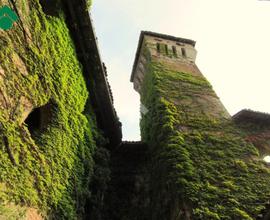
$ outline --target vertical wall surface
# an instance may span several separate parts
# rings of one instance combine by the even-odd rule
[[[34,208],[36,215],[38,210],[41,216],[53,219],[81,219],[85,214],[85,202],[88,201],[92,192],[92,199],[97,204],[100,200],[96,194],[98,188],[93,193],[89,188],[90,180],[103,183],[102,180],[106,180],[108,174],[104,172],[100,178],[99,174],[93,175],[93,170],[98,170],[103,164],[99,164],[94,168],[93,156],[97,145],[101,146],[107,144],[97,127],[94,113],[89,100],[89,95],[83,75],[83,69],[77,58],[75,47],[66,24],[64,8],[60,1],[53,1],[23,0],[13,1],[1,0],[0,5],[7,5],[19,15],[19,19],[9,31],[0,30],[0,152],[0,219],[23,219],[31,209],[26,207]],[[106,150],[100,150],[97,157],[106,161],[107,155]]]
[[[269,120],[269,116],[248,113],[233,121],[208,82],[200,72],[195,63],[196,58],[195,41],[149,32],[142,32],[131,79],[135,88],[140,94],[143,107],[141,123],[142,142],[121,142],[121,126],[112,105],[112,99],[104,73],[104,67],[99,56],[94,34],[91,26],[86,6],[91,1],[76,1],[0,0],[0,5],[7,5],[19,15],[19,19],[10,30],[0,30],[0,219],[24,219],[30,216],[40,219],[126,219],[133,220],[224,219],[255,219],[266,213],[270,196],[270,169],[262,160],[261,156],[269,152],[269,123],[263,119]],[[254,132],[254,120],[259,128]],[[246,116],[252,121],[247,123]],[[111,151],[106,150],[104,146],[108,147]],[[260,150],[260,154],[253,144]]]
[[[237,128],[210,85],[195,65],[195,58],[196,52],[194,48],[195,42],[189,40],[148,32],[142,32],[131,79],[134,84],[134,88],[141,94],[141,102],[148,111],[142,113],[141,126],[142,141],[148,145],[149,149],[148,154],[150,158],[147,164],[149,176],[149,203],[147,215],[149,219],[252,219],[256,219],[265,208],[270,199],[270,172],[268,167],[259,156],[258,151],[253,145],[244,140],[245,133]]]

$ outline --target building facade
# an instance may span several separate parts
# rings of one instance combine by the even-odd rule
[[[18,15],[18,20],[10,30],[0,30],[0,205],[0,219],[63,219],[134,220],[245,219],[269,219],[270,177],[269,165],[261,159],[270,153],[270,118],[268,114],[244,110],[231,117],[204,76],[196,65],[196,56],[195,41],[151,32],[143,31],[140,37],[131,78],[135,90],[140,94],[142,106],[141,129],[142,140],[137,142],[122,142],[121,126],[113,105],[113,98],[107,78],[106,68],[100,57],[97,41],[89,13],[89,0],[28,0],[20,0],[16,1],[0,0],[0,5],[6,5]]]
[[[228,113],[213,90],[210,84],[201,73],[195,63],[196,53],[194,41],[150,32],[142,32],[140,38],[131,78],[135,89],[140,95],[142,105],[147,109],[147,113],[142,113],[141,126],[142,141],[148,146],[148,161],[146,166],[148,170],[147,183],[149,199],[147,211],[148,219],[257,219],[264,210],[269,201],[269,192],[270,188],[267,182],[270,178],[268,165],[262,160],[264,153],[248,138],[248,133],[240,125],[239,121],[245,121],[246,115],[253,115],[253,125],[249,124],[249,129],[256,124],[263,130],[267,130],[267,122],[262,124],[260,118],[268,118],[269,116],[260,113],[256,114],[240,112],[238,117],[232,118]]]

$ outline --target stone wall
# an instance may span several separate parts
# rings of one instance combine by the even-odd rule
[[[155,48],[146,44],[139,48],[144,60],[143,76],[138,89],[141,96],[141,102],[149,112],[142,114],[141,125],[142,141],[149,146],[148,173],[150,174],[149,181],[149,214],[148,219],[233,219],[256,219],[265,208],[269,200],[270,192],[269,182],[270,178],[269,168],[259,155],[258,151],[253,144],[245,140],[246,134],[236,126],[217,97],[208,81],[197,71],[187,72],[188,68],[181,69],[182,64],[173,64],[167,60],[174,58],[155,55],[150,51]],[[133,77],[135,83],[136,74],[135,70]],[[135,61],[134,70],[138,65]],[[189,61],[184,65],[190,65]],[[197,69],[194,64],[193,70]],[[180,60],[174,63],[181,63]]]
[[[94,161],[93,156],[97,148],[104,146],[108,142],[103,137],[96,122],[96,117],[89,95],[84,77],[83,69],[77,58],[76,49],[66,22],[66,15],[61,1],[54,1],[54,13],[52,14],[45,8],[47,3],[40,4],[38,0],[19,0],[11,5],[11,1],[1,0],[0,5],[7,5],[17,12],[19,19],[9,31],[0,30],[0,154],[0,219],[9,219],[11,207],[15,204],[25,211],[19,212],[11,218],[21,219],[27,218],[29,207],[33,208],[45,218],[58,219],[81,219],[85,214],[85,203],[95,196],[89,187],[91,179],[94,175]]]

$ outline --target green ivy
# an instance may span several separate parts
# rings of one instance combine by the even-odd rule
[[[0,110],[0,144],[1,148],[0,159],[1,163],[0,170],[0,202],[4,205],[12,202],[21,205],[35,207],[42,211],[45,216],[55,219],[75,219],[83,215],[85,200],[90,197],[89,185],[93,170],[94,164],[92,156],[96,147],[93,134],[99,132],[96,128],[94,114],[89,108],[85,110],[85,105],[88,98],[88,93],[83,76],[82,68],[76,56],[75,49],[65,22],[65,15],[60,11],[57,17],[48,16],[44,14],[38,0],[27,1],[23,0],[17,3],[22,23],[20,22],[10,31],[0,33],[0,66],[4,71],[5,75],[0,81],[0,87],[12,104],[7,108]],[[36,108],[50,103],[52,107],[52,115],[47,127],[30,135],[26,124],[20,122],[22,108],[16,109],[13,103],[20,103],[21,96],[27,98]],[[15,56],[21,61],[24,67],[18,68],[19,64],[13,61]],[[9,155],[8,148],[13,159]],[[26,72],[22,71],[25,67]]]
[[[142,116],[141,127],[142,140],[149,145],[151,158],[149,169],[150,179],[150,203],[151,215],[152,219],[184,218],[189,212],[193,219],[255,219],[269,201],[270,195],[270,171],[262,160],[258,159],[258,151],[254,146],[244,141],[245,134],[241,131],[226,117],[213,117],[203,110],[203,103],[198,103],[197,98],[205,95],[216,98],[216,96],[207,80],[203,76],[171,70],[167,64],[158,62],[153,58],[149,62],[143,83],[141,101],[149,111]]]
[[[92,0],[86,0],[86,3],[87,9],[91,9],[90,8],[92,5]]]

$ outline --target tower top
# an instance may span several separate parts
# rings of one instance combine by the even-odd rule
[[[132,83],[133,81],[136,70],[141,51],[145,36],[153,37],[158,39],[162,39],[172,41],[179,44],[187,44],[193,47],[195,47],[196,42],[192,40],[184,38],[177,37],[169,35],[154,32],[146,31],[141,31],[141,32],[137,49],[135,59],[133,66],[132,72],[130,80]]]

